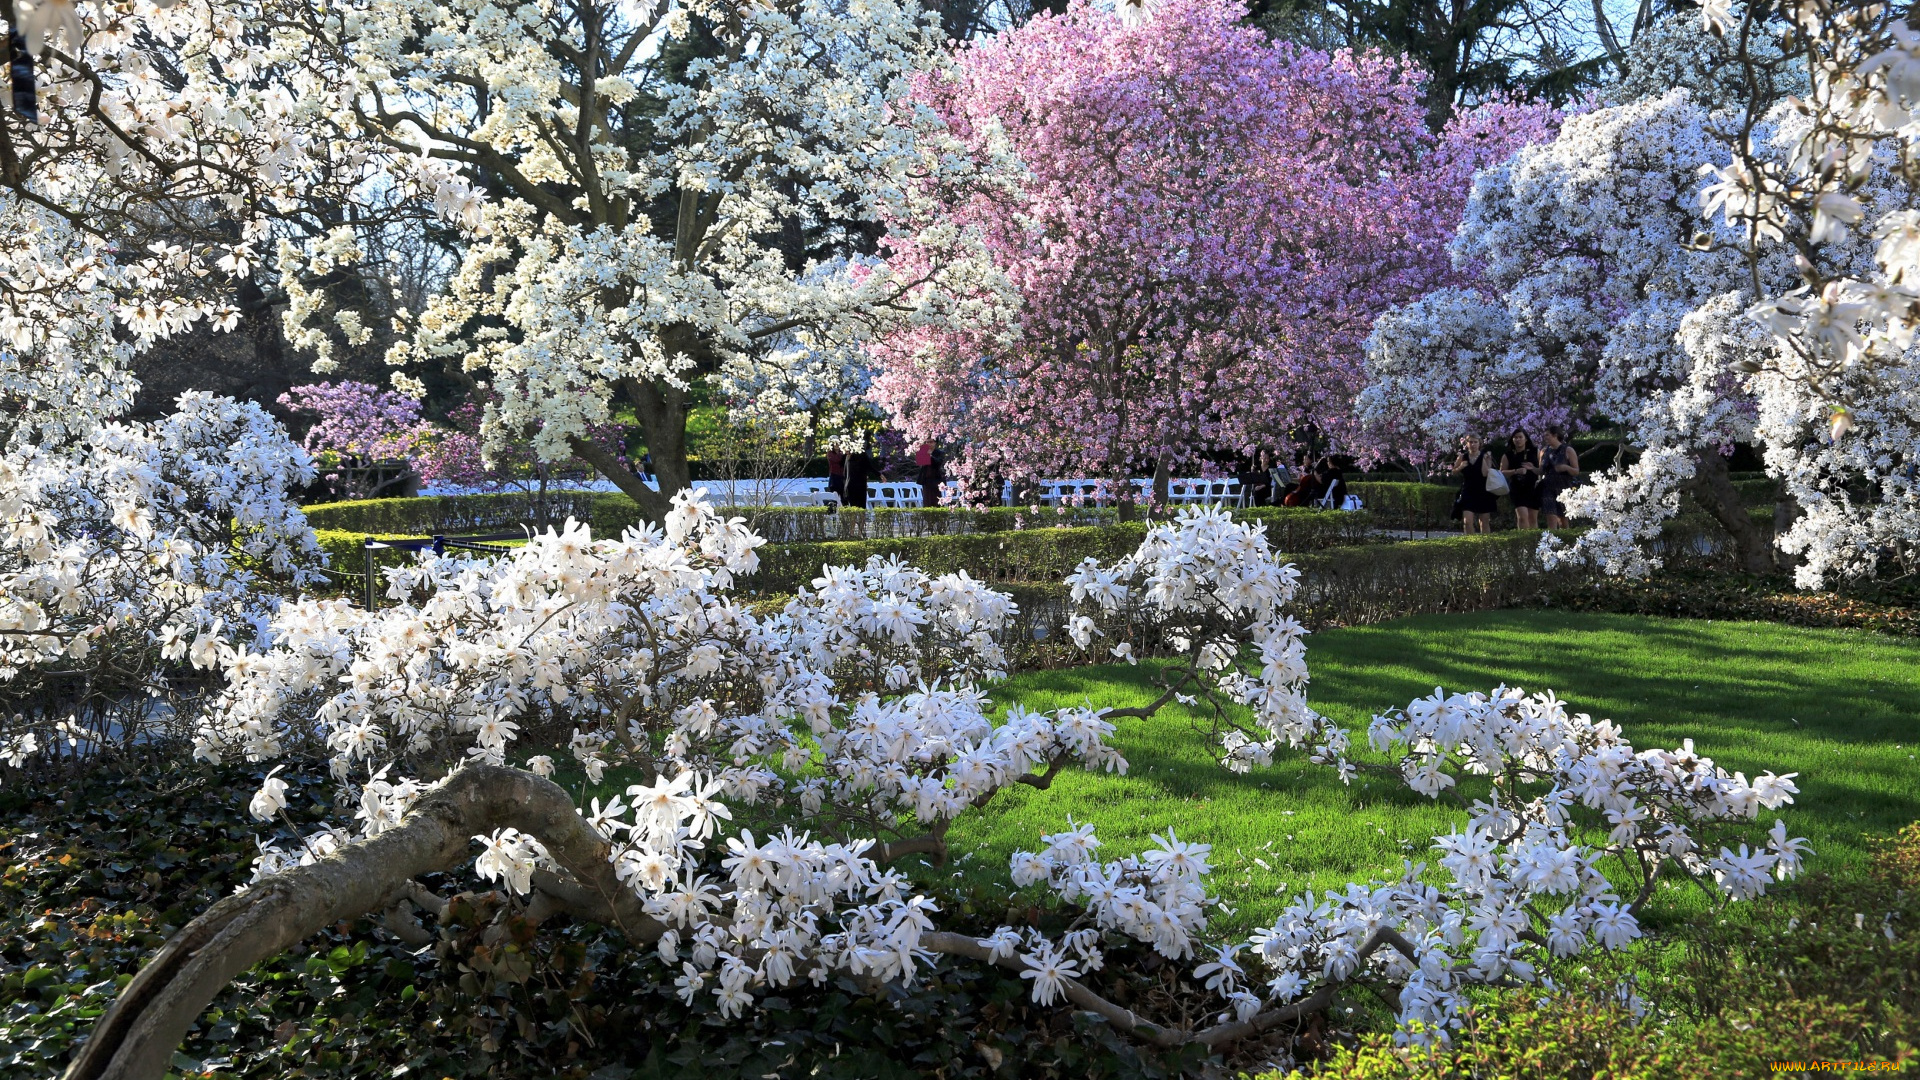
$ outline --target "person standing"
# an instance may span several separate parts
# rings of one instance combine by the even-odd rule
[[[1253,452],[1249,460],[1247,471],[1237,474],[1235,478],[1240,481],[1244,506],[1254,507],[1271,505],[1273,501],[1268,451],[1261,449]]]
[[[838,497],[838,503],[828,503],[828,509],[831,513],[837,505],[846,501],[846,455],[837,448],[829,448],[826,453],[828,476],[827,491]]]
[[[866,509],[868,501],[868,482],[873,467],[870,453],[871,439],[869,435],[864,438],[862,448],[847,456],[845,463],[846,472],[843,499],[847,507]]]
[[[940,503],[940,487],[944,480],[942,455],[938,447],[930,440],[921,443],[915,452],[914,460],[917,468],[917,480],[922,490],[922,507],[938,507]]]
[[[1546,528],[1568,528],[1565,507],[1561,500],[1562,493],[1577,483],[1581,474],[1577,451],[1564,441],[1564,431],[1557,427],[1548,427],[1543,436],[1546,448],[1541,455],[1542,480],[1540,486],[1541,508]]]
[[[1497,507],[1496,497],[1487,490],[1486,481],[1493,467],[1493,455],[1485,446],[1479,434],[1468,434],[1461,439],[1461,451],[1454,464],[1453,471],[1462,481],[1457,501],[1461,511],[1463,533],[1491,533],[1493,515]]]
[[[1347,492],[1343,471],[1332,458],[1328,457],[1322,460],[1316,471],[1321,483],[1320,493],[1316,504],[1325,509],[1339,510],[1344,509]]]
[[[1538,529],[1541,502],[1540,479],[1540,455],[1525,431],[1517,430],[1511,436],[1507,448],[1500,461],[1500,470],[1507,480],[1515,513],[1517,527],[1521,529]]]

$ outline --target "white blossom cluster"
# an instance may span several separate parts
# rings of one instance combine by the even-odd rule
[[[30,39],[37,122],[18,117],[0,205],[0,279],[7,281],[0,331],[9,355],[0,360],[0,385],[24,368],[66,371],[62,384],[92,415],[116,415],[127,399],[124,379],[100,371],[120,364],[137,348],[198,325],[230,330],[241,317],[232,295],[235,283],[253,278],[270,255],[275,221],[309,195],[335,200],[358,182],[360,152],[328,136],[334,87],[289,59],[299,52],[257,31],[265,23],[259,3],[82,5],[59,0],[21,5],[19,28]]]
[[[943,62],[938,20],[913,3],[816,0],[776,5],[727,0],[632,4],[603,0],[562,9],[528,4],[505,10],[478,0],[361,0],[329,6],[281,0],[299,14],[310,66],[337,86],[343,131],[393,189],[432,205],[463,234],[464,252],[444,291],[396,319],[390,363],[462,364],[503,391],[482,429],[495,445],[535,430],[534,447],[545,458],[568,457],[567,439],[608,420],[612,399],[640,384],[682,388],[708,374],[733,391],[773,390],[780,400],[759,404],[786,419],[860,390],[860,344],[898,320],[982,316],[986,308],[937,309],[923,293],[972,293],[998,276],[970,236],[928,233],[928,249],[953,255],[912,282],[858,257],[882,222],[932,221],[944,185],[971,182],[979,169],[930,110],[910,104],[909,87]],[[289,294],[288,335],[330,363],[333,337],[326,298],[302,282],[364,256],[347,228],[281,250]]]
[[[1916,210],[1913,156],[1920,108],[1920,40],[1896,7],[1800,0],[1783,10],[1791,28],[1780,39],[1805,64],[1807,91],[1765,114],[1775,128],[1770,139],[1733,143],[1733,160],[1713,174],[1701,202],[1756,268],[1791,259],[1792,273],[1760,276],[1764,293],[1748,312],[1766,331],[1769,347],[1745,368],[1769,472],[1779,477],[1805,513],[1780,540],[1782,549],[1802,556],[1801,580],[1811,585],[1829,575],[1862,576],[1890,564],[1910,570],[1920,561],[1920,355],[1914,348],[1920,263],[1920,210]],[[1765,25],[1712,12],[1704,24],[1716,37],[1739,43],[1743,71],[1766,71]],[[1760,118],[1766,103],[1749,101],[1741,120]]]
[[[1797,515],[1775,542],[1793,557],[1803,586],[1912,564],[1920,548],[1920,388],[1909,282],[1920,270],[1920,227],[1902,129],[1910,100],[1896,73],[1917,54],[1907,31],[1842,7],[1806,2],[1795,7],[1798,41],[1822,60],[1799,96],[1742,96],[1714,115],[1679,90],[1573,116],[1553,143],[1527,148],[1481,176],[1455,244],[1456,261],[1480,275],[1474,288],[1441,290],[1379,320],[1368,350],[1374,380],[1359,406],[1386,446],[1440,445],[1467,428],[1538,427],[1561,420],[1620,427],[1638,457],[1562,498],[1571,515],[1594,523],[1569,554],[1544,541],[1548,558],[1590,557],[1613,573],[1643,573],[1660,563],[1653,542],[1717,457],[1739,443],[1756,447]],[[1732,36],[1700,48],[1739,56],[1756,83],[1785,78],[1782,43],[1756,22],[1737,51]]]
[[[1643,99],[1662,97],[1677,88],[1685,88],[1694,102],[1710,112],[1743,108],[1749,96],[1748,69],[1740,61],[1736,42],[1702,33],[1700,15],[1690,11],[1675,11],[1657,18],[1637,34],[1624,54],[1624,69],[1598,92],[1607,104],[1623,104]],[[1777,39],[1761,34],[1749,46],[1763,63],[1754,70],[1761,99],[1769,106],[1788,94],[1806,93],[1805,71],[1784,61]]]
[[[1397,770],[1410,789],[1432,798],[1452,797],[1469,811],[1466,827],[1435,838],[1437,868],[1409,861],[1402,878],[1296,897],[1277,919],[1244,942],[1207,949],[1190,977],[1222,1000],[1221,1023],[1242,1022],[1320,991],[1357,981],[1392,990],[1404,1024],[1442,1033],[1456,1020],[1471,985],[1552,982],[1554,966],[1595,947],[1618,949],[1642,936],[1636,913],[1663,878],[1698,878],[1733,900],[1749,899],[1799,872],[1808,847],[1778,820],[1761,844],[1735,840],[1740,826],[1793,801],[1793,776],[1729,774],[1684,742],[1680,750],[1635,750],[1610,723],[1568,713],[1556,697],[1501,687],[1489,694],[1435,694],[1373,721],[1368,735],[1377,750],[1401,749]],[[1091,826],[1045,837],[1046,849],[1012,857],[1014,885],[1047,884],[1086,913],[1060,941],[1006,927],[981,944],[1021,955],[1039,1001],[1048,1001],[1066,980],[1102,968],[1104,934],[1148,943],[1168,958],[1188,959],[1206,921],[1209,848],[1166,835],[1140,857],[1101,864]],[[1491,782],[1486,796],[1467,802],[1459,788],[1480,776]]]
[[[1226,511],[1212,508],[1183,511],[1177,521],[1151,527],[1137,552],[1105,568],[1089,558],[1065,579],[1073,602],[1081,608],[1067,628],[1078,647],[1093,651],[1095,637],[1114,641],[1107,654],[1133,662],[1137,642],[1163,642],[1185,661],[1168,683],[1162,700],[1194,700],[1194,695],[1218,693],[1231,704],[1251,708],[1251,725],[1233,721],[1231,712],[1215,710],[1216,736],[1227,768],[1240,772],[1269,763],[1280,748],[1308,748],[1310,760],[1339,767],[1344,777],[1352,774],[1343,759],[1348,737],[1306,704],[1305,629],[1286,611],[1300,575],[1294,567],[1275,563],[1262,525],[1235,523]]]
[[[179,666],[216,667],[231,638],[253,636],[263,629],[286,585],[316,581],[321,551],[288,489],[312,480],[313,466],[275,420],[255,406],[191,391],[178,399],[175,412],[152,424],[89,423],[78,409],[64,413],[72,442],[18,442],[0,455],[0,698],[12,720],[0,721],[0,756],[17,766],[34,752],[148,735],[143,722],[170,690],[168,670]]]
[[[1561,497],[1570,514],[1594,522],[1576,548],[1617,573],[1642,573],[1657,561],[1648,546],[1675,511],[1700,454],[1752,439],[1752,408],[1726,376],[1725,355],[1696,356],[1677,339],[1681,324],[1711,299],[1747,287],[1746,263],[1733,250],[1700,251],[1689,245],[1702,227],[1695,205],[1703,170],[1728,158],[1707,113],[1680,91],[1569,118],[1553,142],[1524,148],[1506,163],[1480,172],[1453,249],[1458,263],[1478,269],[1478,288],[1439,291],[1382,319],[1369,345],[1369,364],[1375,377],[1360,406],[1377,426],[1398,415],[1433,416],[1426,433],[1438,440],[1471,428],[1505,430],[1571,420],[1620,424],[1641,452],[1637,460]]]

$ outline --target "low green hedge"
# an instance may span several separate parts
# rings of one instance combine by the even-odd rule
[[[1787,575],[1767,576],[1731,572],[1721,567],[1672,566],[1647,579],[1622,579],[1597,576],[1554,589],[1539,599],[1542,604],[1576,610],[1708,619],[1765,621],[1800,626],[1867,629],[1900,636],[1920,636],[1920,590],[1902,583],[1852,583],[1831,591],[1809,592],[1796,589]]]
[[[1147,528],[1138,522],[1098,526],[1013,530],[947,535],[769,545],[761,550],[761,569],[741,584],[761,593],[789,593],[810,584],[825,565],[863,565],[870,557],[897,557],[934,575],[964,571],[981,580],[996,582],[1058,582],[1088,556],[1108,562],[1135,551]]]
[[[327,576],[333,584],[333,590],[355,597],[363,595],[365,558],[364,542],[367,534],[355,531],[315,529],[315,534],[326,560]],[[398,548],[375,549],[374,565],[377,573],[380,569],[405,565],[415,558],[415,552]],[[428,539],[430,535],[446,535],[413,533],[409,535],[382,535],[377,538],[384,540]],[[508,546],[514,546],[515,541],[501,541]]]
[[[1452,484],[1397,482],[1355,482],[1347,487],[1360,498],[1367,512],[1379,527],[1398,530],[1431,531],[1447,531],[1458,527],[1451,510],[1458,487]]]
[[[304,507],[308,522],[316,529],[386,537],[488,532],[515,528],[532,521],[534,500],[524,492],[468,495],[358,500]],[[561,523],[569,517],[591,522],[604,495],[592,492],[562,491],[547,493],[549,520]]]
[[[1538,533],[1506,532],[1425,540],[1326,547],[1285,554],[1304,574],[1293,611],[1308,626],[1368,623],[1415,613],[1478,610],[1516,605],[1538,597],[1549,577],[1536,558]],[[826,565],[863,565],[871,556],[897,557],[934,575],[964,571],[1001,589],[1011,589],[1027,614],[1027,630],[1043,638],[1056,630],[1066,618],[1066,592],[1060,581],[1088,556],[1108,563],[1135,550],[1147,526],[1136,522],[1099,526],[1017,529],[966,534],[766,545],[758,573],[739,581],[743,594],[765,598],[787,595],[810,585]],[[357,596],[362,587],[363,535],[329,530],[318,534],[339,588]],[[388,548],[376,553],[376,568],[403,565],[412,553]],[[1287,522],[1295,512],[1262,510],[1248,514]]]
[[[1413,614],[1494,609],[1535,602],[1551,588],[1568,588],[1585,577],[1582,570],[1547,571],[1536,558],[1540,533],[1510,532],[1342,547],[1281,555],[1302,572],[1291,612],[1310,628],[1371,623]],[[985,546],[994,538],[978,537],[969,545],[900,541],[793,546],[772,556],[748,585],[764,594],[785,594],[809,583],[821,564],[861,563],[868,555],[901,553],[907,560],[936,573],[962,569],[1013,593],[1023,612],[1025,626],[1015,637],[1055,637],[1069,614],[1068,590],[1059,580],[1087,555],[1106,561],[1131,551],[1139,536],[1138,527],[1118,526],[1105,529],[1047,530],[1045,534],[1027,534],[1006,548]]]
[[[758,534],[775,543],[894,539],[1117,524],[1117,513],[1113,508],[1043,507],[945,508],[878,508],[829,512],[822,508],[773,508],[725,507],[722,514],[745,517]],[[1305,550],[1364,542],[1370,533],[1373,519],[1363,514],[1290,507],[1234,508],[1235,520],[1266,523],[1270,541],[1284,550]],[[591,520],[595,536],[615,536],[640,521],[639,507],[623,494],[606,494],[596,501]]]

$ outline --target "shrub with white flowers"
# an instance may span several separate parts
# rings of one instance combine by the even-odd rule
[[[175,412],[154,423],[76,425],[72,441],[20,441],[0,457],[0,759],[16,767],[39,755],[87,753],[153,736],[156,723],[187,726],[194,669],[218,669],[232,639],[260,635],[283,593],[318,579],[319,547],[288,489],[312,480],[313,466],[275,420],[256,406],[195,392],[181,395]]]
[[[1325,1007],[1345,987],[1364,983],[1397,1003],[1405,1018],[1446,1023],[1470,983],[1540,979],[1591,944],[1615,948],[1638,935],[1635,913],[1663,874],[1692,875],[1739,899],[1796,870],[1803,847],[1783,832],[1739,838],[1760,810],[1790,801],[1790,779],[1730,776],[1691,752],[1634,751],[1612,727],[1516,692],[1423,700],[1373,726],[1376,746],[1403,746],[1396,767],[1416,791],[1461,800],[1467,829],[1438,839],[1441,874],[1413,864],[1399,880],[1298,899],[1276,923],[1238,945],[1209,942],[1208,845],[1168,833],[1145,852],[1104,860],[1091,826],[1069,827],[1011,862],[1012,885],[1054,891],[1076,916],[1061,935],[1004,925],[983,936],[940,929],[938,904],[894,863],[906,856],[946,857],[950,822],[963,813],[990,813],[1008,785],[1046,787],[1063,768],[1126,769],[1108,740],[1116,724],[1182,698],[1249,707],[1245,719],[1212,730],[1228,767],[1251,770],[1292,745],[1350,777],[1349,738],[1306,705],[1303,631],[1284,611],[1297,574],[1276,562],[1260,529],[1205,510],[1153,527],[1133,556],[1075,570],[1073,638],[1103,655],[1131,656],[1135,640],[1170,646],[1160,699],[1144,709],[997,710],[979,687],[1005,667],[996,639],[1015,611],[1009,600],[961,573],[935,578],[895,562],[831,568],[776,612],[745,609],[729,593],[755,567],[759,537],[683,494],[664,524],[597,541],[571,522],[498,559],[432,558],[389,574],[389,606],[374,612],[316,599],[281,606],[266,644],[225,656],[229,687],[197,739],[201,757],[327,759],[352,810],[290,851],[267,847],[252,887],[203,914],[195,927],[219,927],[224,951],[156,958],[86,1050],[93,1068],[164,1060],[199,1006],[161,991],[273,952],[307,928],[351,914],[443,906],[415,877],[479,854],[477,869],[544,915],[564,910],[617,927],[669,965],[689,1002],[707,994],[725,1016],[751,1008],[757,995],[838,973],[911,989],[942,956],[998,965],[1020,974],[1037,1003],[1069,1002],[1150,1043],[1223,1045]],[[1147,1019],[1097,989],[1110,954],[1131,942],[1190,969],[1193,988],[1218,1000],[1221,1018],[1201,1028]],[[545,775],[562,745],[590,779],[635,776],[623,794],[578,805]],[[288,787],[271,774],[251,804],[263,819],[285,809]]]

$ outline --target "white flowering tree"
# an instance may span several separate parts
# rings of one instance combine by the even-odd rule
[[[1529,148],[1482,176],[1454,246],[1457,260],[1480,273],[1475,287],[1438,291],[1379,320],[1368,349],[1374,378],[1361,407],[1383,431],[1422,416],[1417,434],[1431,445],[1474,427],[1574,422],[1620,427],[1634,455],[1563,498],[1571,514],[1594,524],[1572,551],[1615,572],[1642,573],[1658,564],[1653,543],[1686,494],[1727,529],[1742,567],[1763,572],[1775,566],[1774,546],[1795,560],[1802,585],[1913,567],[1920,552],[1920,488],[1915,487],[1920,421],[1907,260],[1920,251],[1911,168],[1898,127],[1912,101],[1894,74],[1912,61],[1904,25],[1847,5],[1794,5],[1795,28],[1766,21],[1772,10],[1758,7],[1729,32],[1726,13],[1710,5],[1706,19],[1716,34],[1737,36],[1709,49],[1744,63],[1746,93],[1712,114],[1679,91],[1572,117],[1553,144]],[[1726,451],[1740,443],[1755,448],[1784,492],[1775,537],[1753,521],[1726,475]],[[1780,98],[1751,88],[1793,85],[1797,62],[1809,96]]]
[[[278,599],[310,579],[320,552],[288,490],[313,478],[309,461],[271,418],[257,408],[189,392],[157,423],[120,423],[137,389],[125,366],[135,350],[194,326],[232,327],[239,316],[233,291],[254,273],[275,223],[285,221],[296,191],[324,196],[336,186],[338,147],[313,139],[300,98],[313,86],[274,74],[248,23],[254,7],[90,6],[45,2],[8,7],[33,69],[34,93],[16,84],[15,108],[0,114],[0,718],[0,757],[10,766],[147,739],[157,723],[191,727],[196,677],[187,654],[206,662],[229,639],[252,639],[264,629]]]
[[[237,644],[194,659],[222,668],[228,688],[196,739],[202,758],[329,762],[346,809],[322,830],[264,848],[252,886],[210,908],[153,957],[95,1029],[67,1076],[160,1078],[186,1029],[226,979],[338,919],[379,914],[396,933],[425,939],[414,912],[440,913],[448,902],[416,879],[473,859],[538,921],[563,911],[616,928],[669,967],[688,1002],[708,994],[725,1016],[755,1007],[757,994],[842,973],[907,989],[937,962],[989,963],[1019,974],[1039,1004],[1068,1003],[1151,1045],[1220,1047],[1325,1008],[1344,989],[1364,986],[1444,1031],[1471,984],[1537,981],[1592,947],[1618,947],[1640,934],[1635,915],[1662,876],[1693,877],[1734,899],[1796,872],[1804,847],[1779,824],[1764,838],[1749,822],[1792,799],[1791,778],[1730,775],[1690,749],[1637,751],[1611,726],[1515,690],[1427,698],[1376,720],[1369,734],[1415,791],[1445,799],[1470,775],[1492,778],[1486,796],[1461,805],[1464,828],[1436,839],[1440,867],[1296,901],[1272,924],[1241,943],[1210,940],[1209,846],[1168,833],[1146,851],[1105,858],[1090,826],[1044,835],[1009,866],[1015,886],[1055,891],[1079,916],[1058,936],[1007,925],[979,935],[941,929],[939,907],[898,861],[946,856],[948,825],[962,813],[994,813],[997,793],[1012,785],[1048,786],[1061,769],[1125,770],[1110,733],[1178,698],[1204,698],[1237,720],[1212,733],[1229,768],[1255,769],[1291,746],[1348,776],[1349,738],[1306,705],[1303,630],[1285,611],[1296,574],[1276,562],[1259,528],[1200,511],[1152,529],[1134,556],[1074,571],[1072,638],[1102,655],[1134,660],[1137,640],[1170,644],[1160,699],[1141,709],[997,710],[981,687],[1005,666],[996,638],[1014,612],[1009,600],[961,573],[935,578],[893,561],[830,569],[777,613],[757,616],[732,601],[733,583],[756,568],[758,537],[683,494],[661,526],[596,541],[571,523],[494,562],[435,558],[390,574],[390,606],[375,612],[320,599],[281,606],[266,644]],[[1107,959],[1143,947],[1183,967],[1208,1019],[1196,1027],[1138,1014],[1101,991]],[[551,779],[559,753],[597,783],[615,767],[640,777],[621,794],[579,804]],[[263,820],[285,809],[290,786],[271,772],[251,803]],[[731,823],[750,812],[760,834]]]
[[[684,430],[693,382],[732,374],[745,384],[781,384],[766,365],[841,354],[879,329],[905,319],[946,317],[939,296],[962,296],[997,307],[989,262],[970,257],[968,237],[932,224],[919,237],[941,254],[911,282],[874,269],[868,260],[884,227],[936,223],[938,201],[1006,170],[956,151],[937,117],[907,98],[913,80],[933,76],[941,53],[937,19],[913,3],[713,0],[638,5],[610,0],[500,8],[490,3],[368,0],[342,4],[279,0],[287,29],[278,35],[311,77],[335,87],[332,120],[387,184],[432,202],[465,235],[466,251],[445,292],[399,319],[392,363],[457,363],[502,391],[483,431],[497,440],[531,429],[542,457],[580,456],[600,469],[657,521],[689,480]],[[363,342],[373,330],[336,314],[301,276],[348,265],[361,253],[347,224],[281,253],[292,335],[327,363],[334,338]],[[581,436],[623,408],[636,414],[659,478],[657,492]]]
[[[1716,173],[1704,201],[1750,266],[1763,294],[1747,313],[1763,330],[1764,345],[1741,359],[1738,376],[1750,392],[1768,467],[1805,512],[1780,538],[1781,547],[1802,557],[1801,580],[1872,574],[1886,567],[1910,572],[1920,563],[1920,354],[1914,347],[1920,265],[1920,207],[1916,207],[1913,116],[1920,107],[1920,40],[1898,6],[1805,1],[1733,13],[1721,4],[1704,8],[1705,30],[1728,43],[1751,82],[1780,67],[1773,40],[1805,73],[1808,91],[1769,112],[1751,100],[1739,121],[1743,129],[1773,136],[1733,140],[1731,164]],[[1762,269],[1782,262],[1792,270],[1776,277]]]

